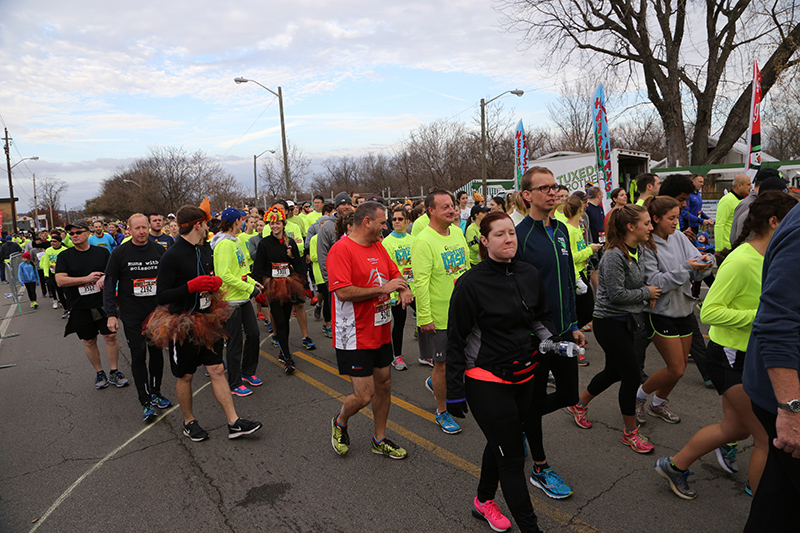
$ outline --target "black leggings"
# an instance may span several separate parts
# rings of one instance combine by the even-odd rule
[[[328,283],[323,283],[319,284],[317,290],[321,294],[323,299],[321,303],[322,305],[322,313],[324,322],[331,322],[331,299],[330,294],[328,288]]]
[[[247,301],[240,305],[233,306],[233,312],[226,323],[226,327],[229,337],[226,348],[227,371],[229,385],[232,391],[243,384],[241,375],[250,376],[255,374],[258,366],[260,333],[257,320],[251,302]]]
[[[394,357],[397,357],[403,355],[402,349],[404,328],[406,323],[408,309],[403,307],[399,302],[397,305],[392,306],[391,310],[394,321],[392,327],[392,342]],[[415,302],[412,302],[409,306],[415,309]]]
[[[151,401],[151,394],[160,393],[164,365],[162,349],[146,343],[145,337],[142,333],[142,320],[122,320],[125,336],[131,356],[131,370],[139,401],[143,406]],[[149,352],[149,369],[146,360]]]
[[[292,316],[293,304],[289,301],[282,303],[279,300],[270,301],[270,309],[273,319],[273,325],[275,338],[277,339],[284,357],[288,359],[292,358],[288,343],[290,326],[290,320]]]
[[[50,293],[53,298],[57,298],[60,303],[65,310],[69,309],[66,297],[65,296],[63,288],[57,285],[55,281],[54,275],[47,278],[48,289]]]
[[[38,274],[43,297],[46,297],[48,294],[48,289],[47,285],[46,278],[42,269],[38,269]]]
[[[482,459],[481,472],[477,493],[478,501],[494,500],[499,482],[510,511],[521,532],[536,532],[540,531],[528,491],[524,463],[524,453],[522,439],[522,425],[526,412],[530,409],[534,387],[533,380],[518,384],[504,384],[481,381],[466,377],[465,384],[467,401],[475,419],[487,439]]]
[[[577,358],[570,358],[548,353],[539,355],[539,366],[533,379],[534,385],[534,396],[532,406],[524,420],[524,430],[528,439],[533,460],[541,462],[547,460],[543,446],[542,417],[558,409],[576,404],[579,398],[578,393],[578,371]],[[553,373],[557,386],[555,392],[547,394],[547,381],[549,370]]]
[[[621,382],[618,394],[618,400],[621,413],[626,416],[633,416],[635,412],[635,402],[640,380],[640,370],[635,356],[633,339],[633,335],[628,328],[627,320],[619,320],[612,318],[595,318],[593,324],[595,337],[605,353],[606,361],[605,368],[593,377],[587,388],[588,392],[593,396],[597,396],[616,382]]]
[[[30,282],[24,284],[29,298],[30,302],[36,302],[37,299],[36,294],[36,286],[37,286],[36,282]]]

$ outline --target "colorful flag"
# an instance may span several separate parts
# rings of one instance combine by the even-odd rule
[[[610,198],[612,183],[611,152],[610,147],[610,138],[606,113],[603,87],[601,84],[596,91],[592,112],[594,124],[594,130],[595,146],[597,165],[597,185],[601,190],[605,191],[606,198]]]
[[[760,117],[760,108],[762,95],[761,88],[761,75],[757,64],[754,60],[753,70],[752,95],[747,141],[749,150],[747,159],[745,163],[745,171],[752,169],[756,171],[760,169],[761,165]]]
[[[516,187],[519,191],[522,175],[528,170],[528,155],[527,138],[524,129],[522,120],[520,120],[517,127],[515,135],[515,156],[516,178]]]

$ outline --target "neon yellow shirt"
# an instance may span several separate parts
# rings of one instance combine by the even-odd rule
[[[428,227],[430,221],[429,217],[427,213],[425,213],[414,221],[413,223],[411,235],[417,237],[424,228]]]
[[[731,192],[722,197],[718,203],[714,228],[715,249],[720,251],[731,248],[730,237],[735,208],[742,201],[734,194]]]
[[[412,266],[415,282],[415,294],[417,305],[417,324],[421,326],[433,323],[437,330],[447,329],[450,297],[456,280],[471,267],[467,259],[467,245],[463,234],[451,227],[448,236],[442,236],[430,226],[421,231],[412,247]]]
[[[480,230],[479,226],[476,222],[472,222],[467,228],[465,234],[465,239],[467,243],[469,251],[469,261],[471,266],[477,265],[481,260],[479,252],[479,248]]]
[[[408,284],[413,295],[414,292],[414,279],[413,270],[411,262],[411,254],[413,245],[417,238],[404,232],[400,237],[394,231],[380,242],[386,250],[392,261],[396,264],[399,271]],[[393,299],[398,300],[398,295],[395,291],[391,296]]]
[[[49,277],[51,272],[55,272],[56,263],[58,255],[67,249],[63,244],[60,248],[56,250],[51,246],[46,249],[40,260],[39,268],[43,270],[46,277]]]
[[[701,319],[705,324],[710,325],[709,338],[719,345],[743,351],[747,349],[749,338],[760,300],[764,257],[749,244],[744,243],[731,252],[721,266],[702,306]]]
[[[580,273],[586,269],[586,262],[593,254],[592,250],[586,243],[582,230],[567,223],[566,226],[569,232],[570,246],[574,263],[576,280],[580,278]]]
[[[245,253],[240,242],[234,237],[220,239],[216,244],[213,251],[214,273],[223,280],[224,301],[236,302],[249,300],[256,283],[248,274],[250,269],[247,265],[246,258],[249,254]]]
[[[237,237],[237,241],[238,240],[243,250],[246,252],[248,251],[249,239],[255,235],[255,230],[253,233],[249,234],[245,232],[241,232]],[[245,257],[248,269],[252,267],[253,260],[251,258],[249,253],[245,253]]]
[[[314,280],[317,285],[324,284],[324,279],[322,275],[320,266],[319,265],[317,249],[316,243],[318,234],[314,234],[309,242],[309,256],[311,260],[312,264],[312,271],[314,276]]]

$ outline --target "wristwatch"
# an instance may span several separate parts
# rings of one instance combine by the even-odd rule
[[[786,410],[795,413],[800,413],[800,399],[793,399],[786,403],[778,403],[778,408]]]

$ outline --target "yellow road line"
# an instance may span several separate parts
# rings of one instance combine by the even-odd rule
[[[476,478],[480,478],[480,467],[396,423],[389,420],[386,426],[405,438]],[[543,514],[579,533],[602,533],[598,529],[585,522],[576,518],[546,501],[532,496],[532,502],[537,513]],[[299,370],[295,370],[292,375],[297,377],[321,391],[338,400],[343,402],[346,396]],[[293,352],[297,356],[319,368],[349,381],[349,376],[339,376],[338,371],[331,366],[315,359],[302,352]],[[435,419],[433,415],[407,402],[398,399],[392,396],[392,402],[400,407],[427,419],[429,414],[431,422]],[[261,355],[276,365],[282,366],[278,359],[260,349]],[[364,408],[358,412],[373,419],[373,414],[370,408]]]

